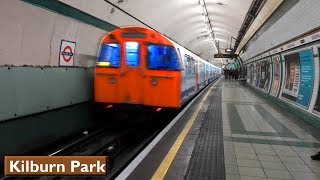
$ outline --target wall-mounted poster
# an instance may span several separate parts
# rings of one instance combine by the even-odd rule
[[[256,62],[252,63],[252,67],[253,71],[252,72],[252,76],[250,77],[254,77],[253,78],[251,82],[254,87],[257,77],[256,76],[257,72],[256,67],[256,63],[254,63]]]
[[[260,62],[260,78],[259,87],[264,90],[263,91],[267,92],[269,88],[270,76],[270,65],[269,60],[264,60]]]
[[[255,86],[258,87],[259,85],[259,83],[261,75],[260,72],[261,74],[260,69],[260,62],[257,62],[256,65],[256,73]]]
[[[280,69],[281,71],[280,64],[280,56],[274,56],[276,57],[272,57],[273,67],[273,78],[271,90],[270,94],[274,96],[277,96],[278,94],[279,89],[280,85],[280,72],[281,74]]]
[[[320,85],[319,88],[317,97],[316,102],[314,107],[314,111],[316,111],[320,113]],[[318,52],[320,55],[320,48],[318,48]]]
[[[252,76],[251,71],[252,73],[251,64],[248,64],[247,67],[247,77],[246,75],[247,79],[247,83],[251,83],[251,78],[252,80],[251,74]]]
[[[285,69],[284,86],[282,94],[282,98],[283,97],[300,105],[306,108],[308,107],[312,93],[313,85],[313,53],[311,49],[287,55],[284,56],[285,64]]]

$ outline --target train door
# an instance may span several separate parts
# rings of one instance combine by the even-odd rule
[[[196,74],[196,92],[199,92],[199,64],[200,62],[197,58],[196,61],[196,66],[195,67],[196,71],[195,76]]]
[[[133,42],[127,41],[128,42],[124,42],[123,46],[122,57],[123,57],[120,75],[119,86],[118,90],[121,97],[121,102],[126,103],[135,104],[139,104],[143,103],[143,97],[144,92],[143,87],[143,80],[144,70],[143,65],[145,64],[141,61],[142,53],[141,43],[137,42]]]
[[[202,89],[205,85],[205,72],[204,63],[202,62],[199,64],[201,65],[200,68],[201,66],[200,71],[201,69],[200,74],[200,89]]]
[[[205,81],[205,85],[209,84],[207,82],[208,77],[207,70],[207,64],[204,64],[204,69],[205,79],[204,77]]]

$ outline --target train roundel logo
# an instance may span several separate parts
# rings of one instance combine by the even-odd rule
[[[62,56],[64,61],[67,62],[69,62],[74,54],[71,47],[69,46],[65,46],[62,52],[61,53]]]

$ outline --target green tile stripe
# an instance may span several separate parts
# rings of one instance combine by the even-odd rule
[[[261,106],[259,105],[254,105],[254,107],[259,114],[264,118],[266,122],[268,122],[271,127],[279,133],[282,133],[293,134],[288,128],[281,123],[270,113]]]
[[[227,103],[227,112],[229,116],[230,128],[233,133],[236,131],[241,131],[245,132],[246,130],[242,121],[235,106],[235,104]]]
[[[287,146],[302,147],[316,148],[320,148],[320,143],[302,142],[285,141],[273,140],[260,139],[248,138],[232,137],[228,136],[224,136],[224,141],[240,142],[244,143],[261,144],[279,145]]]
[[[298,138],[295,134],[291,133],[282,133],[266,132],[250,131],[232,131],[232,134],[240,134],[253,135],[264,136],[279,137],[285,137],[294,138]]]
[[[320,128],[320,118],[315,116],[308,112],[302,110],[288,103],[278,99],[273,96],[270,95],[255,88],[250,85],[247,85],[247,87],[248,87],[256,93],[265,99],[278,106],[284,109],[298,118],[303,120],[308,123],[317,128]]]
[[[77,9],[73,7],[56,0],[20,0],[22,1],[49,10],[62,15],[68,17],[72,18],[86,24],[88,24],[103,30],[110,31],[111,31],[117,28],[118,27],[98,18]]]

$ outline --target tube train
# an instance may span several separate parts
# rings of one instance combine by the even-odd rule
[[[139,27],[123,27],[115,30],[104,36],[101,41],[94,73],[94,102],[106,109],[110,108],[119,107],[137,106],[158,111],[169,109],[178,109],[194,96],[198,92],[215,79],[221,75],[221,69],[211,64],[160,34],[150,29]]]

